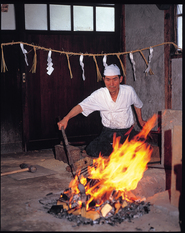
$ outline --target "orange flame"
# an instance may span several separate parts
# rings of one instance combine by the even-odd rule
[[[154,126],[156,122],[157,116],[155,113],[152,118],[145,124],[143,128],[133,139],[129,141],[127,136],[126,141],[122,144],[120,144],[120,137],[116,138],[116,134],[114,134],[113,139],[113,151],[109,157],[104,159],[100,152],[99,158],[93,160],[94,167],[88,167],[89,178],[97,180],[96,184],[91,187],[89,183],[86,184],[86,178],[82,177],[80,182],[85,185],[85,193],[90,196],[89,200],[86,203],[86,209],[90,208],[89,207],[89,203],[94,200],[97,206],[101,205],[105,200],[110,199],[113,192],[115,189],[114,199],[118,199],[121,195],[123,199],[127,199],[126,193],[131,190],[134,190],[141,179],[144,173],[147,168],[147,164],[150,160],[152,152],[152,148],[145,142],[148,135],[150,131]],[[78,180],[76,176],[75,179],[69,183],[73,194],[79,193],[78,186]]]

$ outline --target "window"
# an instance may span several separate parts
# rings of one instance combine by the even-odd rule
[[[46,30],[48,29],[47,22],[47,5],[45,4],[26,4],[24,5],[25,9],[25,29],[28,30]]]
[[[66,31],[77,32],[82,31],[103,32],[115,32],[115,4],[86,4],[88,5],[72,4],[24,4],[25,22],[25,30],[36,30],[59,31]]]
[[[176,13],[176,31],[177,43],[178,47],[182,49],[182,29],[183,13],[183,5],[181,4],[177,4]]]
[[[74,31],[92,31],[94,30],[93,23],[93,7],[91,6],[74,6],[73,9],[73,13]]]
[[[50,5],[50,30],[67,31],[71,31],[71,19],[70,12],[71,14],[71,9],[69,5]]]
[[[1,4],[1,30],[14,30],[16,29],[15,18],[15,13],[14,4]]]
[[[107,31],[111,32],[115,31],[115,11],[114,7],[96,7],[96,31]]]

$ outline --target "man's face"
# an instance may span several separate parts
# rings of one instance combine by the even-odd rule
[[[115,93],[119,91],[119,85],[122,81],[123,77],[121,75],[120,79],[118,75],[114,75],[116,76],[107,76],[103,77],[103,78],[105,85],[108,89],[110,93]]]

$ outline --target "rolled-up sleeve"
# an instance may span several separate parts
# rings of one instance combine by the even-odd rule
[[[85,116],[89,116],[88,115],[95,111],[100,111],[100,106],[101,106],[98,100],[98,98],[102,98],[99,95],[98,91],[96,91],[91,94],[91,95],[86,98],[81,102],[79,104],[82,108],[83,112],[82,110],[82,114]]]

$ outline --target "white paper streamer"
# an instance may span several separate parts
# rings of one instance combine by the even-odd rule
[[[108,56],[104,55],[103,60],[103,66],[106,67],[107,65],[106,60],[107,62],[107,57]]]
[[[24,45],[21,43],[20,42],[20,46],[24,55],[26,64],[28,67],[27,55],[26,57],[27,52],[27,51],[28,50],[24,49]]]
[[[147,70],[146,68],[145,73],[149,73],[151,67],[150,62],[151,64],[151,60],[153,56],[153,49],[154,48],[150,47],[150,52],[148,65]]]
[[[79,59],[81,68],[82,68],[82,79],[85,81],[84,69],[83,56],[82,54]]]
[[[136,75],[135,62],[133,58],[133,54],[131,53],[129,53],[130,59],[132,63],[133,67],[134,75],[134,81],[136,81]]]
[[[51,56],[51,52],[52,54],[51,49],[48,53],[47,64],[47,69],[46,67],[47,71],[47,74],[50,75],[51,75],[52,71],[53,73],[54,68],[52,67],[53,65]]]

